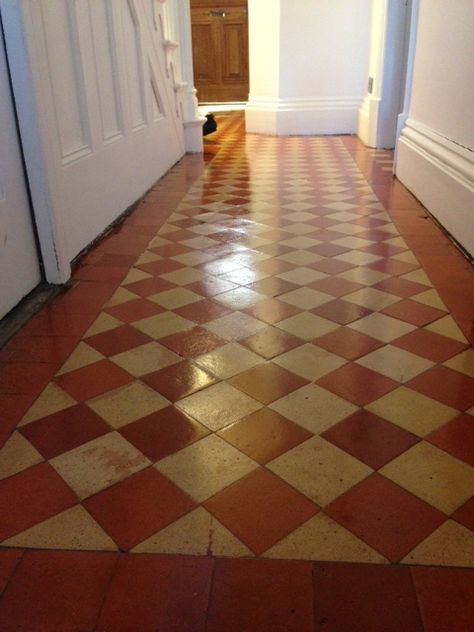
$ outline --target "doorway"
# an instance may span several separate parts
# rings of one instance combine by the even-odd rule
[[[0,319],[2,318],[41,282],[39,258],[35,237],[33,222],[18,133],[13,98],[11,89],[0,14],[0,93],[2,97],[0,101],[0,269]]]
[[[218,5],[212,0],[191,0],[191,14],[193,49],[194,79],[199,103],[226,103],[247,102],[249,89],[248,19],[248,11],[247,0],[227,0],[224,5]]]

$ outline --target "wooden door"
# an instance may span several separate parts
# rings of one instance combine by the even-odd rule
[[[248,70],[248,17],[246,0],[229,0],[220,6],[209,0],[191,0],[194,73],[195,86],[197,89],[199,102],[224,102],[247,101],[249,87]]]

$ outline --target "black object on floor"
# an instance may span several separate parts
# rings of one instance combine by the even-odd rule
[[[215,119],[213,114],[207,114],[206,117],[206,121],[203,126],[203,136],[205,136],[216,131],[217,129],[217,123]]]

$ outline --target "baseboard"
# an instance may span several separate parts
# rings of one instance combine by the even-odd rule
[[[246,128],[248,133],[258,133],[280,135],[353,134],[357,132],[358,112],[361,102],[359,97],[301,99],[283,99],[258,97],[251,95],[246,110]]]
[[[377,144],[378,113],[380,105],[381,99],[373,97],[369,94],[363,100],[358,112],[358,135],[361,140],[366,146],[376,148]]]
[[[400,181],[418,198],[443,226],[470,254],[474,256],[474,152],[445,137],[434,130],[412,119],[408,119],[399,140],[396,173]]]

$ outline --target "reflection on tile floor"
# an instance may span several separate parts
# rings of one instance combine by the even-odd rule
[[[473,501],[474,481],[474,358],[459,290],[448,291],[439,269],[451,265],[455,279],[469,274],[467,265],[446,240],[447,257],[431,256],[428,244],[445,238],[429,223],[422,241],[415,219],[423,210],[403,188],[391,185],[391,153],[366,151],[349,138],[277,138],[242,135],[238,126],[199,176],[191,181],[184,197],[168,195],[168,217],[164,217],[159,183],[121,229],[90,251],[74,275],[75,285],[42,311],[0,353],[0,399],[3,409],[0,460],[0,540],[3,547],[115,551],[389,564],[474,566]],[[332,578],[320,579],[330,589]]]

